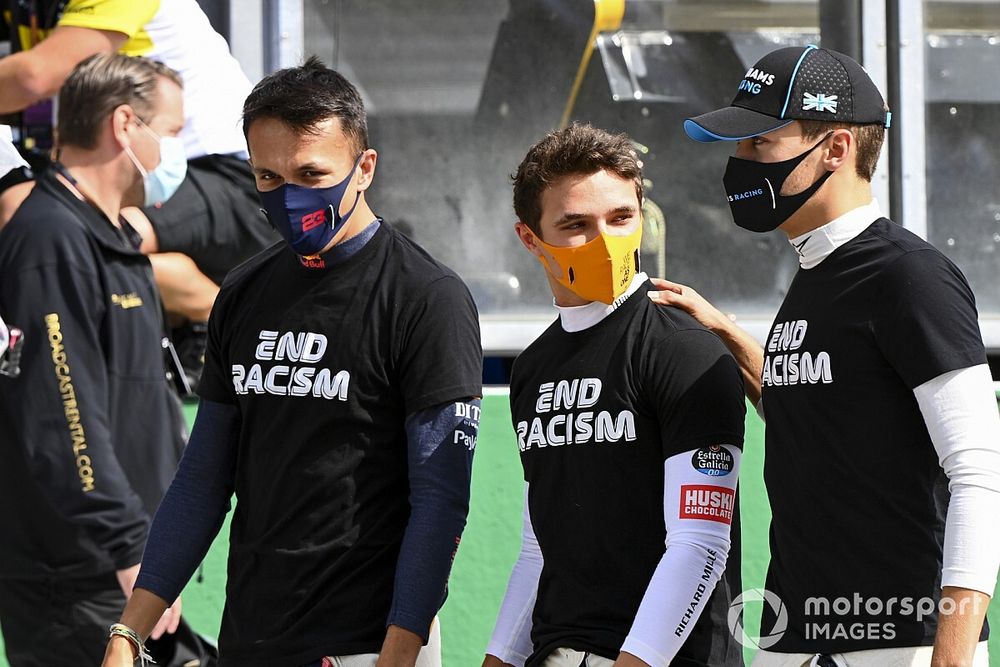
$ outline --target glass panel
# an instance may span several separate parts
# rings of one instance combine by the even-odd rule
[[[371,140],[380,155],[377,179],[370,197],[374,209],[463,276],[473,291],[482,313],[511,319],[549,312],[551,298],[536,260],[523,250],[513,234],[510,177],[529,146],[567,117],[631,135],[643,153],[649,195],[643,256],[646,271],[691,283],[724,307],[744,315],[772,315],[795,268],[794,254],[780,235],[755,236],[733,227],[720,181],[731,146],[702,146],[685,138],[682,119],[730,103],[741,74],[760,56],[777,46],[815,42],[818,37],[818,2],[739,0],[628,0],[621,29],[600,35],[596,47],[588,41],[593,26],[594,0],[440,0],[431,4],[400,0],[305,0],[305,52],[319,55],[357,84],[368,106]],[[592,56],[575,87],[580,61],[588,50]]]
[[[924,3],[925,31],[926,156],[928,240],[957,263],[972,285],[981,315],[1000,317],[1000,152],[995,131],[1000,127],[1000,91],[994,83],[1000,67],[1000,1],[978,2],[937,1]]]

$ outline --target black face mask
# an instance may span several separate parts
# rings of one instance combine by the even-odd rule
[[[825,182],[834,172],[828,171],[806,190],[795,195],[783,196],[779,194],[786,179],[803,160],[831,136],[832,131],[815,145],[798,156],[781,162],[765,163],[730,157],[723,180],[735,224],[742,228],[755,232],[769,232],[777,228],[797,211]]]

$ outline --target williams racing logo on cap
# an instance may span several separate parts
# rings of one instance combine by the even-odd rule
[[[731,473],[734,468],[734,457],[728,450],[720,445],[710,445],[696,450],[692,456],[691,462],[694,469],[702,474],[713,477],[725,476]]]
[[[826,95],[822,93],[814,94],[804,93],[802,111],[808,111],[827,112],[837,114],[838,95]]]
[[[754,95],[760,93],[764,86],[769,86],[773,84],[775,79],[774,75],[752,67],[745,75],[739,86],[738,92],[747,92]]]

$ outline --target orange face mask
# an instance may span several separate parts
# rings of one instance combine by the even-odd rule
[[[582,246],[562,247],[549,245],[536,236],[536,242],[555,260],[556,266],[552,266],[544,253],[539,259],[548,272],[560,283],[585,300],[610,304],[628,289],[634,277],[639,271],[639,251],[642,235],[641,223],[634,232],[625,236],[614,236],[603,233]]]

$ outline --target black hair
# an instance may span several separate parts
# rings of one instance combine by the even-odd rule
[[[362,99],[356,88],[338,72],[325,66],[319,58],[311,56],[300,66],[280,70],[262,79],[254,88],[244,103],[243,110],[244,134],[248,133],[250,126],[257,120],[264,118],[276,119],[301,132],[314,132],[319,124],[331,118],[339,119],[343,132],[354,142],[358,155],[368,148],[367,118]]]

